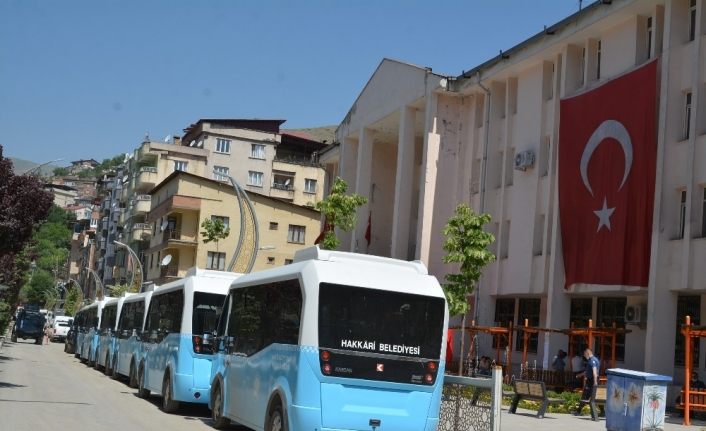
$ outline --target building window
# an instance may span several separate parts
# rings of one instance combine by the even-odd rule
[[[288,242],[292,243],[305,244],[305,233],[306,227],[304,226],[293,225],[289,225],[288,238]]]
[[[507,328],[514,320],[515,302],[515,298],[496,298],[495,314],[494,317],[495,326],[498,326]],[[507,347],[507,338],[500,335],[495,335],[493,338],[493,348],[498,348],[503,349]]]
[[[683,132],[684,140],[689,139],[690,135],[690,125],[692,106],[692,93],[688,91],[685,95],[684,116],[684,128]]]
[[[626,298],[598,298],[597,309],[597,327],[612,327],[615,322],[616,328],[625,328],[624,316],[627,300]],[[600,358],[603,364],[607,366],[609,363],[611,352],[611,341],[608,337],[600,338],[600,345],[597,339],[594,353]],[[616,361],[624,361],[625,345],[625,334],[616,334]]]
[[[229,228],[229,217],[225,216],[216,216],[214,215],[210,217],[213,222],[219,220],[223,223],[226,228]]]
[[[272,265],[276,264],[275,263],[275,257],[269,256],[267,258],[267,264]]]
[[[684,237],[685,227],[686,205],[686,197],[687,191],[683,189],[680,193],[680,206],[679,225],[679,229],[678,238],[680,239]]]
[[[251,158],[260,159],[265,159],[265,145],[261,144],[251,144]]]
[[[284,262],[285,265],[289,265],[293,263],[293,259],[285,259]]]
[[[263,181],[263,172],[249,171],[248,174],[248,185],[262,187]]]
[[[272,187],[276,189],[290,191],[294,190],[293,184],[294,184],[295,173],[289,172],[273,171],[273,182]]]
[[[598,81],[601,77],[601,67],[602,45],[602,41],[598,39],[597,43],[596,72],[596,78]]]
[[[684,366],[684,350],[685,348],[684,337],[681,333],[681,328],[685,321],[686,316],[690,316],[692,325],[700,326],[700,317],[701,297],[697,295],[691,296],[678,296],[676,323],[676,334],[675,353],[674,362],[676,366]],[[691,349],[693,353],[694,364],[699,364],[700,343],[697,338],[692,344]]]
[[[514,171],[515,148],[509,148],[507,154],[505,162],[505,187],[511,186],[513,185]]]
[[[509,246],[510,228],[511,224],[510,220],[506,220],[503,224],[502,239],[501,237],[502,244],[501,242],[500,259],[504,259],[508,258],[509,254]]]
[[[278,230],[278,223],[276,222],[270,222],[269,225],[269,230]]]
[[[207,261],[206,268],[214,270],[221,270],[221,271],[225,269],[225,252],[208,252],[207,257]]]
[[[174,171],[182,171],[186,172],[188,167],[188,162],[184,161],[174,161]]]
[[[228,181],[229,169],[228,167],[218,166],[214,166],[213,171],[213,179],[217,180],[218,181]]]
[[[572,298],[570,305],[570,326],[576,328],[584,328],[588,327],[588,323],[592,316],[592,298]],[[584,349],[586,348],[585,341],[582,337],[572,337],[571,343],[571,353],[581,356]]]
[[[524,320],[527,319],[529,327],[535,327],[539,326],[540,320],[540,310],[541,300],[537,298],[520,298],[517,320],[517,327],[524,326]],[[528,352],[533,353],[537,353],[538,339],[538,334],[535,333],[530,335],[528,339]],[[518,331],[516,341],[516,351],[522,351],[524,347],[524,337],[520,331]]]
[[[230,152],[231,141],[227,139],[218,138],[216,141],[216,151],[214,152],[229,154]]]
[[[653,21],[652,17],[648,17],[647,20],[647,36],[646,34],[647,40],[647,59],[651,58],[652,45],[653,25]]]
[[[696,0],[690,0],[689,17],[689,41],[694,41],[696,33]]]
[[[307,179],[309,178],[305,179],[305,187],[304,192],[307,193],[316,193],[316,190],[317,180],[313,179]]]
[[[586,49],[584,46],[582,49],[580,63],[580,86],[582,86],[585,84],[586,68]]]

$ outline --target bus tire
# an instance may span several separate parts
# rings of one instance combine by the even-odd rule
[[[140,366],[138,373],[138,391],[137,393],[138,397],[145,399],[149,397],[150,395],[150,390],[145,388],[144,375],[144,364],[143,362]]]
[[[114,355],[113,358],[112,362],[111,371],[110,375],[111,379],[115,380],[119,377],[117,369],[117,355]]]
[[[128,380],[128,385],[133,388],[137,388],[138,386],[137,375],[135,365],[135,361],[133,357],[130,364]]]
[[[37,345],[41,345],[42,343],[42,338],[36,338],[35,340],[35,344]]]
[[[95,359],[93,360],[91,360],[91,352],[90,347],[87,356],[87,360],[86,362],[88,367],[93,367],[95,363]]]
[[[272,406],[269,413],[267,417],[267,421],[265,431],[287,431],[287,423],[282,406],[281,400],[277,400]]]
[[[170,371],[168,368],[165,372],[165,376],[163,381],[162,390],[162,410],[167,413],[172,413],[176,412],[179,408],[179,401],[173,400],[173,387],[171,383]]]
[[[230,420],[224,416],[223,394],[222,392],[220,383],[216,383],[212,395],[212,415],[213,427],[216,429],[223,429],[227,428],[230,424]]]
[[[103,371],[104,375],[109,376],[110,376],[111,372],[109,361],[110,360],[109,355],[107,352],[106,355],[103,367]]]
[[[11,338],[11,342],[15,343],[17,342],[17,338],[16,334],[12,333]]]

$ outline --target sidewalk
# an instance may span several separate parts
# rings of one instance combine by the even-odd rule
[[[606,427],[605,418],[601,416],[597,422],[593,422],[588,414],[577,417],[569,414],[551,413],[547,413],[543,419],[536,418],[536,412],[518,408],[516,414],[509,414],[507,407],[503,406],[501,416],[501,431],[573,431],[605,431]],[[687,427],[682,425],[683,418],[677,417],[668,417],[664,431],[678,431],[687,430],[706,431],[706,420],[691,420],[692,426]]]

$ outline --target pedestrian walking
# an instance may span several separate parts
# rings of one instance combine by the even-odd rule
[[[582,396],[577,409],[573,414],[579,416],[583,407],[583,406],[589,403],[593,392],[593,388],[598,385],[598,377],[600,366],[600,360],[594,356],[592,350],[588,348],[584,350],[584,357],[586,360],[584,374],[585,381]]]
[[[54,333],[53,327],[48,322],[46,325],[45,323],[44,334],[44,344],[47,345],[50,343],[53,337]]]

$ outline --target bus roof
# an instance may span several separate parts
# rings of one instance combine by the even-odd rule
[[[425,265],[420,261],[406,261],[397,259],[371,255],[320,249],[317,245],[300,250],[295,253],[294,262],[301,262],[311,260],[338,262],[347,262],[353,264],[363,264],[365,263],[373,265],[391,265],[402,270],[414,271],[421,275],[427,275],[428,271]]]
[[[203,270],[195,268],[191,268],[188,273],[187,277],[156,287],[153,292],[153,296],[159,295],[181,289],[189,289],[195,291],[218,293],[223,293],[223,286],[228,285],[233,281],[242,276],[243,274],[223,271]]]

